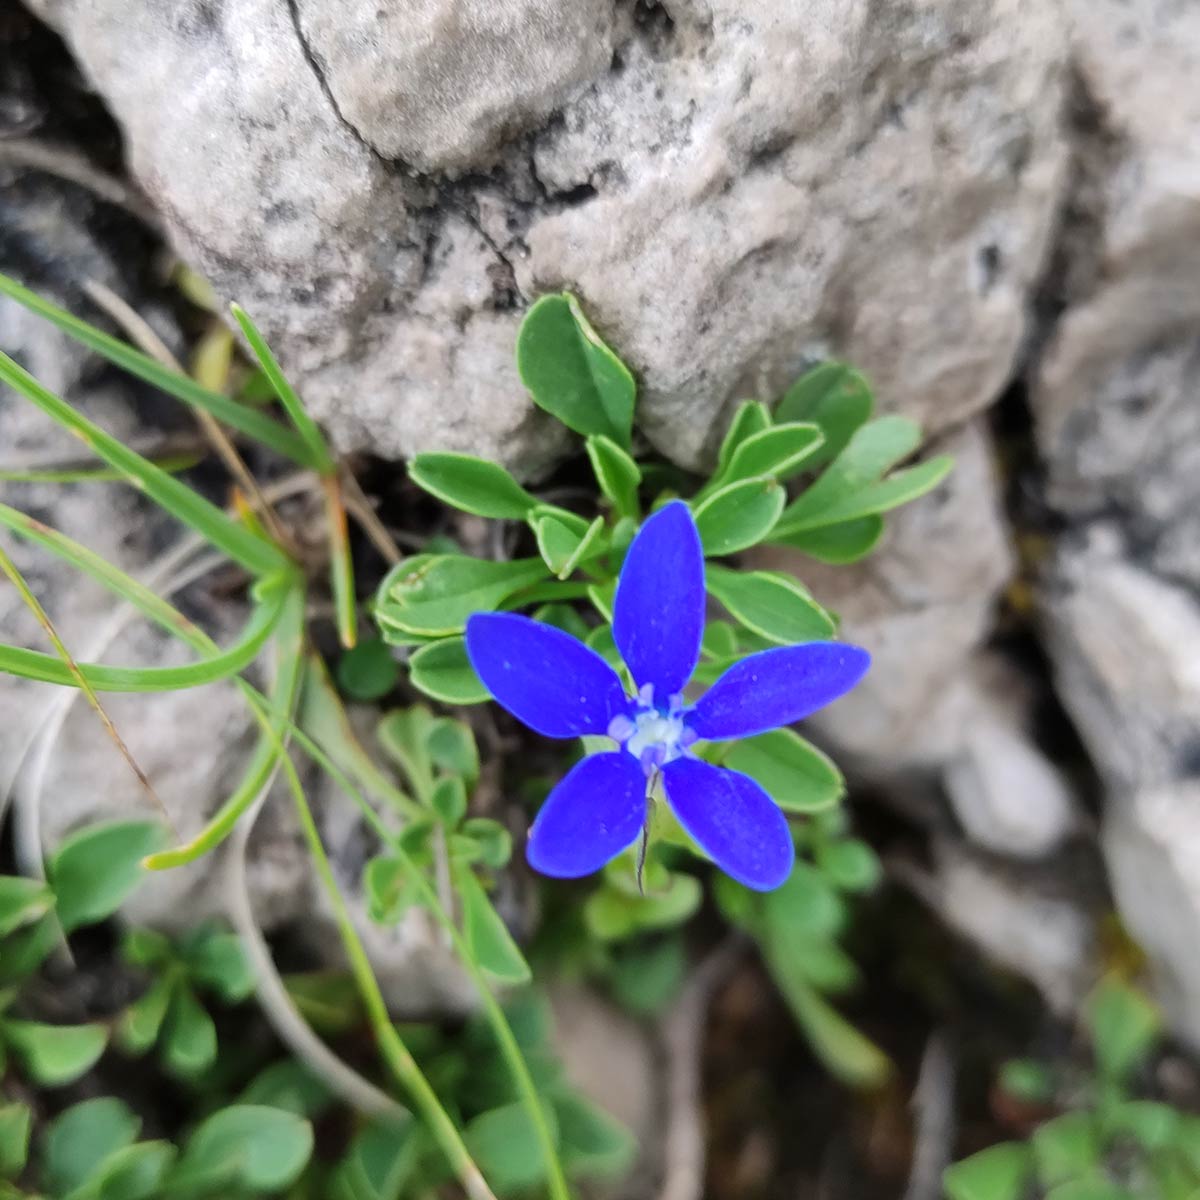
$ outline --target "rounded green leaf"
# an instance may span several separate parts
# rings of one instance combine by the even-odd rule
[[[1148,1054],[1159,1037],[1162,1021],[1158,1011],[1149,999],[1139,991],[1114,978],[1104,980],[1095,990],[1087,1004],[1087,1018],[1092,1034],[1097,1065],[1108,1078],[1120,1081]]]
[[[32,1113],[25,1104],[15,1102],[0,1105],[0,1179],[10,1179],[22,1172],[27,1159],[32,1120]]]
[[[827,879],[808,862],[797,861],[788,879],[778,888],[764,895],[762,910],[767,934],[774,944],[785,952],[798,940],[834,936],[841,931],[846,919],[845,905]]]
[[[337,664],[337,679],[342,691],[352,699],[367,702],[380,699],[394,688],[399,678],[400,668],[388,645],[382,638],[374,637],[363,640],[342,655]]]
[[[536,404],[574,431],[584,435],[603,434],[622,447],[629,447],[636,392],[633,376],[590,325],[575,298],[568,294],[543,296],[528,310],[517,336],[517,365],[521,378]]]
[[[474,736],[470,727],[464,722],[445,717],[435,719],[429,726],[425,741],[429,757],[434,766],[457,775],[468,781],[476,779],[479,773],[479,756]]]
[[[1032,1154],[1028,1147],[1020,1143],[1001,1143],[949,1167],[943,1175],[943,1183],[948,1200],[1023,1200],[1032,1175]]]
[[[43,1181],[52,1193],[61,1195],[89,1181],[104,1160],[134,1143],[141,1126],[140,1119],[120,1100],[113,1098],[98,1098],[77,1104],[66,1110],[49,1124],[42,1138],[41,1150]]]
[[[516,1102],[485,1112],[469,1121],[463,1134],[469,1151],[493,1190],[502,1196],[533,1189],[544,1180],[546,1172],[541,1142],[529,1112],[523,1103]],[[546,1119],[557,1142],[557,1130],[553,1112],[544,1108]]]
[[[98,922],[110,916],[141,883],[145,874],[141,860],[166,844],[165,830],[156,821],[118,820],[90,826],[67,838],[48,859],[47,868],[49,879],[56,896],[57,916],[64,930],[69,932],[81,926]]]
[[[19,876],[0,876],[0,937],[5,937],[22,927],[36,922],[54,907],[54,896],[48,886],[40,880]]]
[[[779,422],[813,422],[822,430],[825,441],[809,464],[815,466],[830,461],[838,455],[853,435],[870,417],[873,407],[873,397],[870,384],[859,372],[839,362],[827,362],[814,367],[799,378],[785,393],[775,411],[775,419]]]
[[[92,1067],[103,1052],[107,1038],[107,1030],[101,1025],[54,1026],[30,1021],[6,1020],[0,1028],[0,1039],[6,1042],[23,1067],[25,1073],[32,1082],[47,1087],[61,1086],[77,1079]]]
[[[161,1049],[164,1064],[169,1071],[183,1078],[194,1078],[210,1068],[217,1055],[217,1038],[215,1026],[212,1019],[189,986],[181,984],[175,988],[164,1032]]]
[[[482,817],[467,818],[460,827],[460,833],[474,842],[478,850],[478,860],[481,864],[494,870],[502,868],[509,862],[512,852],[512,835],[504,826],[494,819]]]
[[[234,1105],[221,1110],[204,1121],[189,1140],[179,1167],[179,1174],[185,1178],[192,1171],[226,1173],[243,1188],[260,1193],[281,1190],[295,1181],[307,1163],[313,1148],[312,1128],[308,1121],[286,1111],[257,1105]]]
[[[546,565],[539,559],[523,559],[504,562],[477,559],[461,555],[421,555],[396,565],[381,584],[376,603],[376,616],[379,623],[424,636],[446,637],[462,631],[469,616],[477,612],[492,611],[510,596],[546,578]]]
[[[94,1174],[78,1193],[73,1193],[64,1200],[156,1200],[161,1195],[160,1186],[176,1154],[174,1147],[166,1141],[151,1141],[133,1145],[117,1151],[102,1162]]]
[[[462,779],[457,776],[447,776],[436,781],[430,796],[431,805],[446,828],[454,829],[465,815],[467,807],[467,798],[466,789]]]
[[[772,422],[770,413],[764,404],[755,400],[747,400],[742,402],[735,411],[720,448],[718,458],[718,465],[713,477],[722,477],[738,447],[749,438],[769,428]]]
[[[1053,1072],[1044,1064],[1035,1060],[1010,1060],[1001,1067],[998,1081],[1002,1090],[1009,1095],[1025,1103],[1046,1104],[1053,1100],[1055,1092],[1055,1080]]]
[[[619,516],[635,518],[639,515],[638,488],[642,477],[640,469],[634,459],[611,439],[602,435],[593,435],[587,439],[586,450],[601,491],[612,503],[615,510]]]
[[[786,500],[784,489],[777,481],[768,476],[737,481],[721,488],[699,503],[694,512],[695,521],[706,556],[721,556],[734,553],[754,545],[766,538],[778,521]]]
[[[424,694],[449,705],[469,705],[482,703],[490,699],[490,695],[479,680],[466,654],[465,641],[461,636],[441,640],[422,647],[413,653],[409,661],[410,682]]]
[[[831,759],[791,729],[779,729],[735,743],[723,759],[723,765],[754,778],[785,811],[804,813],[818,812],[834,807],[845,793],[845,784],[841,773]]]
[[[363,873],[363,884],[368,904],[368,913],[372,921],[382,925],[395,925],[416,901],[417,893],[412,883],[410,872],[402,860],[391,855],[380,855],[368,861]]]
[[[228,1003],[238,1003],[247,999],[254,990],[255,976],[241,939],[237,934],[217,929],[207,929],[186,946],[184,957],[190,978],[195,985],[211,990]]]
[[[631,1163],[636,1152],[636,1142],[629,1130],[597,1106],[573,1092],[555,1098],[554,1109],[559,1130],[560,1152],[564,1167],[573,1175],[585,1175],[595,1177],[612,1177],[621,1175]]]
[[[881,878],[882,870],[878,857],[870,846],[858,839],[844,839],[831,842],[820,848],[817,861],[821,869],[836,886],[844,891],[866,891],[876,886]]]
[[[416,456],[409,464],[408,474],[421,488],[455,508],[481,516],[498,519],[524,519],[539,500],[529,493],[501,465],[469,455],[450,453],[424,453]]]
[[[1049,1188],[1087,1174],[1100,1164],[1102,1152],[1095,1115],[1087,1111],[1077,1111],[1067,1113],[1043,1124],[1034,1132],[1031,1141],[1038,1177],[1043,1187]]]
[[[154,982],[145,994],[127,1007],[118,1020],[115,1030],[115,1038],[118,1046],[129,1054],[138,1055],[146,1053],[157,1041],[168,1011],[173,990],[173,980],[164,976]]]
[[[767,571],[746,572],[710,565],[706,573],[707,590],[744,627],[774,643],[786,645],[831,638],[836,630],[833,620],[810,596],[798,581],[786,575]]]

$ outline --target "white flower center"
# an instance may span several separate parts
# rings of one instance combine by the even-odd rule
[[[661,751],[654,756],[657,765],[662,765],[682,756],[685,726],[681,715],[667,716],[656,709],[640,710],[633,719],[633,730],[625,742],[625,748],[640,761],[645,750]]]

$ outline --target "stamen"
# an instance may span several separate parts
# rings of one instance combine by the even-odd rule
[[[618,742],[622,743],[632,736],[636,729],[634,721],[627,715],[619,714],[612,719],[607,730],[608,736]]]
[[[647,683],[640,688],[638,694],[638,700],[641,707],[648,709],[653,707],[654,688],[652,683]]]

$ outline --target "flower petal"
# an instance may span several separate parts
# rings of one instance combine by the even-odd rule
[[[747,738],[798,721],[837,699],[860,681],[870,665],[870,655],[858,646],[834,642],[816,642],[767,650],[748,656],[725,671],[695,705],[685,720],[701,739]]]
[[[670,695],[682,692],[698,662],[705,615],[704,559],[699,537],[689,507],[681,501],[672,501],[650,517],[633,540],[621,570],[614,603],[613,632],[615,641],[638,686],[654,685],[656,704],[665,705]]]
[[[577,878],[595,872],[637,840],[644,824],[646,808],[646,777],[638,761],[625,751],[600,753],[581,760],[555,787],[530,828],[526,854],[531,867],[543,874],[558,878]]]
[[[472,666],[489,693],[516,718],[543,736],[560,738],[606,733],[612,718],[629,710],[629,703],[617,673],[596,653],[568,633],[514,613],[483,613],[470,616],[466,628],[466,650]]]
[[[794,847],[785,816],[759,784],[739,772],[716,767],[697,759],[684,757],[667,764],[662,771],[668,801],[684,829],[726,874],[753,890],[766,891],[776,888],[788,878],[794,861]]]

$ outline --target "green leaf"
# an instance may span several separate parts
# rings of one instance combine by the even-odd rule
[[[823,444],[823,436],[817,425],[806,423],[789,423],[766,428],[744,439],[730,457],[728,465],[718,477],[721,484],[755,477],[768,476],[783,480],[795,474],[813,457]]]
[[[858,892],[870,890],[878,884],[882,874],[882,867],[873,849],[866,843],[856,839],[845,839],[827,843],[818,849],[817,860],[820,869],[837,887],[845,891]]]
[[[794,938],[787,951],[793,969],[822,993],[840,993],[858,985],[861,980],[861,974],[856,964],[835,941],[819,938]]]
[[[59,1196],[88,1182],[105,1159],[133,1144],[141,1127],[141,1122],[123,1102],[114,1098],[98,1098],[77,1104],[69,1108],[51,1122],[43,1135],[41,1149],[43,1180],[50,1191]]]
[[[706,624],[703,636],[701,650],[705,657],[721,660],[730,659],[737,656],[739,649],[736,631],[730,623],[715,619]]]
[[[21,980],[32,974],[59,942],[60,936],[57,924],[49,915],[31,925],[23,928],[11,935],[4,941],[0,955],[0,986]]]
[[[870,417],[873,407],[873,397],[870,385],[863,375],[844,364],[837,362],[827,362],[814,367],[799,378],[785,393],[775,411],[775,420],[779,422],[814,422],[821,430],[826,440],[809,466],[821,465],[837,457],[853,435]]]
[[[381,637],[372,637],[361,641],[351,649],[343,653],[337,664],[337,676],[339,685],[344,693],[352,699],[365,702],[378,700],[393,690],[399,680],[400,668],[387,643]]]
[[[563,521],[560,513],[544,513],[536,518],[533,527],[539,551],[548,568],[560,579],[566,579],[581,562],[601,552],[605,526],[603,518],[598,516],[580,532]]]
[[[635,945],[614,956],[608,982],[614,996],[622,1006],[639,1016],[656,1016],[666,1010],[677,997],[685,981],[688,963],[685,949],[680,936],[669,936],[647,945]]]
[[[810,939],[814,937],[831,937],[840,932],[845,920],[845,906],[827,879],[809,863],[797,860],[788,879],[779,887],[763,896],[762,905],[765,934],[770,941],[786,953],[789,946],[797,939]]]
[[[165,1019],[173,992],[173,980],[165,976],[155,981],[143,996],[128,1006],[122,1014],[115,1028],[114,1035],[118,1045],[129,1054],[138,1055],[146,1053],[157,1041]]]
[[[613,615],[613,607],[615,598],[616,578],[603,583],[588,585],[587,590],[588,597],[605,622],[611,623]]]
[[[181,982],[174,990],[161,1045],[161,1050],[164,1066],[173,1074],[185,1079],[194,1079],[210,1068],[215,1060],[217,1052],[217,1034],[212,1018],[200,1003],[192,988]]]
[[[644,896],[627,894],[607,883],[589,897],[584,906],[584,920],[589,931],[601,941],[617,941],[638,932],[673,928],[686,922],[699,908],[704,894],[698,879],[690,875],[672,874],[664,891],[649,892]]]
[[[854,520],[806,530],[797,531],[779,536],[775,530],[767,541],[789,546],[821,562],[837,565],[846,565],[859,561],[870,553],[879,542],[885,527],[882,516],[874,515]]]
[[[1132,1100],[1119,1103],[1108,1115],[1108,1127],[1112,1132],[1126,1134],[1148,1151],[1158,1151],[1171,1145],[1176,1141],[1180,1124],[1180,1115],[1170,1104],[1143,1100]]]
[[[54,907],[54,895],[48,886],[40,880],[19,876],[0,876],[0,937],[5,937],[19,929],[38,921]]]
[[[1023,1143],[1009,1142],[993,1146],[949,1167],[943,1175],[943,1183],[948,1200],[1023,1200],[1032,1174],[1032,1152]]]
[[[570,1173],[592,1177],[613,1177],[621,1175],[631,1164],[636,1152],[636,1143],[631,1133],[622,1125],[597,1106],[574,1092],[554,1098],[554,1110],[557,1120],[563,1165]]]
[[[465,1143],[483,1175],[497,1195],[504,1196],[534,1188],[545,1179],[546,1171],[540,1140],[529,1112],[521,1102],[515,1102],[483,1113],[469,1121],[464,1132]],[[553,1133],[558,1135],[553,1112],[547,1108],[544,1113]]]
[[[763,540],[777,523],[787,498],[780,484],[769,476],[740,480],[722,487],[700,502],[693,513],[705,555],[723,556],[748,548]]]
[[[334,1103],[333,1094],[321,1079],[295,1059],[283,1059],[272,1063],[257,1074],[238,1097],[239,1103],[283,1109],[303,1117],[315,1117],[327,1111]]]
[[[174,952],[171,940],[165,935],[157,931],[141,927],[135,927],[125,931],[122,936],[120,951],[122,959],[130,965],[151,968],[165,964],[172,959]]]
[[[104,1159],[95,1172],[82,1186],[65,1196],[63,1200],[156,1200],[160,1195],[160,1186],[176,1154],[174,1147],[165,1141],[150,1141],[123,1148]]]
[[[1144,1200],[1126,1189],[1115,1184],[1098,1172],[1087,1178],[1072,1180],[1055,1187],[1046,1193],[1045,1200]]]
[[[496,912],[479,882],[468,867],[460,867],[454,871],[454,880],[462,905],[463,932],[475,962],[500,985],[517,986],[530,982],[531,976],[530,969],[507,927]]]
[[[918,424],[908,418],[893,415],[877,419],[857,430],[841,452],[818,479],[787,507],[780,520],[776,537],[832,523],[865,513],[850,511],[843,516],[837,514],[860,493],[879,481],[889,469],[916,451],[920,443],[921,432]]]
[[[435,784],[430,797],[430,804],[446,828],[453,829],[465,815],[467,807],[467,798],[465,786],[461,778],[456,776],[447,776],[438,780]]]
[[[785,645],[831,638],[835,632],[834,622],[798,581],[785,574],[764,571],[744,572],[710,564],[705,575],[708,592],[744,627],[775,643]]]
[[[236,934],[219,930],[206,930],[186,946],[184,957],[191,980],[195,985],[211,990],[227,1003],[236,1004],[249,998],[255,987],[254,971],[244,950],[241,938]]]
[[[57,900],[57,916],[64,930],[70,932],[84,925],[98,923],[114,913],[140,884],[145,875],[141,860],[165,844],[165,830],[156,821],[116,820],[89,826],[68,837],[47,860],[47,872]]]
[[[576,608],[566,603],[550,603],[539,606],[531,615],[533,619],[557,628],[582,641],[586,639],[591,630],[587,623]]]
[[[513,594],[545,578],[547,566],[539,559],[524,559],[502,562],[476,559],[460,555],[420,555],[399,564],[391,570],[380,586],[376,607],[376,615],[381,624],[395,626],[407,632],[439,637],[460,633],[472,613],[494,610]]]
[[[638,488],[642,478],[640,469],[634,459],[611,439],[602,435],[593,435],[587,439],[586,450],[601,491],[611,502],[617,514],[624,517],[635,518],[639,515]]]
[[[1087,1004],[1087,1020],[1092,1033],[1095,1055],[1099,1069],[1110,1080],[1121,1082],[1150,1052],[1160,1036],[1161,1018],[1157,1009],[1142,993],[1115,979],[1104,980],[1096,989]]]
[[[518,370],[535,403],[578,434],[607,436],[623,449],[629,446],[637,387],[628,369],[603,342],[587,320],[575,298],[568,294],[542,296],[528,311],[519,329],[516,354]]]
[[[177,1170],[172,1175],[168,1192],[174,1200],[184,1200],[189,1178],[199,1178],[216,1173],[227,1176],[252,1193],[274,1192],[287,1187],[297,1179],[310,1158],[313,1147],[312,1127],[309,1122],[283,1110],[254,1105],[233,1105],[217,1112],[202,1123],[189,1140]]]
[[[1089,1112],[1079,1111],[1067,1113],[1043,1124],[1032,1134],[1031,1143],[1039,1179],[1044,1188],[1049,1188],[1089,1173],[1100,1163],[1102,1152],[1093,1115]]]
[[[723,765],[746,774],[762,785],[784,811],[810,813],[830,808],[837,804],[845,792],[844,780],[836,765],[823,753],[791,729],[780,729],[737,742],[723,759]]]
[[[823,999],[804,974],[802,959],[784,953],[775,942],[769,941],[764,947],[764,956],[771,975],[815,1054],[835,1077],[852,1087],[873,1088],[882,1084],[892,1072],[891,1063],[883,1052],[849,1023]]]
[[[717,468],[712,478],[721,478],[729,466],[736,451],[747,439],[769,428],[772,422],[771,416],[765,405],[756,400],[747,400],[742,402],[735,411],[719,451]]]
[[[804,529],[857,521],[888,511],[907,503],[932,490],[948,475],[954,464],[951,456],[941,455],[893,474],[887,478],[845,497],[839,502],[833,503],[806,522],[796,525],[793,516],[791,528],[802,532]]]
[[[485,702],[491,698],[490,694],[479,680],[467,656],[463,637],[455,637],[438,641],[422,647],[413,653],[409,661],[410,682],[419,692],[450,705],[471,705]]]
[[[461,834],[471,839],[479,849],[479,861],[485,866],[497,871],[505,866],[511,858],[512,848],[512,837],[510,832],[496,820],[480,817],[467,819],[460,828]]]
[[[452,453],[426,453],[418,455],[409,463],[408,476],[424,490],[455,508],[484,517],[499,519],[524,519],[539,502],[514,479],[511,474],[498,464],[468,455]]]
[[[14,1102],[0,1105],[0,1179],[11,1179],[22,1171],[27,1160],[32,1120],[32,1113],[26,1104]]]
[[[412,885],[409,870],[401,859],[387,855],[380,855],[369,860],[364,870],[363,883],[368,905],[369,916],[375,922],[384,925],[395,925],[416,900],[418,891]]]
[[[999,1076],[999,1085],[1005,1093],[1026,1103],[1045,1104],[1053,1100],[1055,1093],[1055,1081],[1053,1073],[1046,1065],[1035,1060],[1013,1060],[1003,1064]]]
[[[466,723],[446,717],[436,719],[430,724],[426,738],[426,745],[431,761],[436,767],[459,776],[468,781],[474,781],[479,776],[479,760],[477,747],[472,730]]]
[[[56,1087],[72,1082],[90,1069],[103,1053],[108,1031],[101,1025],[54,1026],[30,1021],[6,1020],[0,1026],[0,1040],[6,1042],[23,1066],[25,1073],[31,1081],[45,1087]]]

